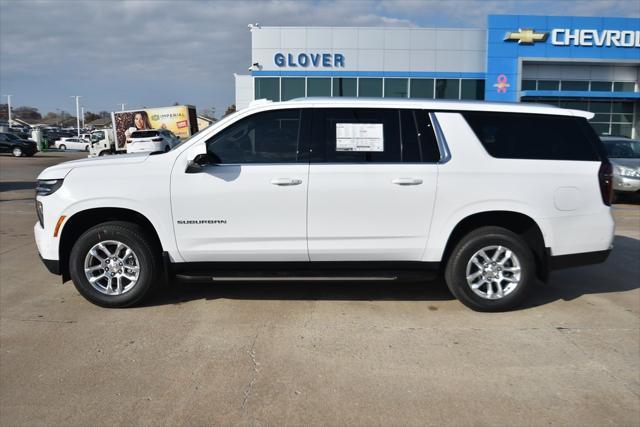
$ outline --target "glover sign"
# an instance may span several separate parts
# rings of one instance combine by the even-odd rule
[[[301,67],[324,68],[343,68],[345,65],[345,59],[343,55],[338,53],[305,53],[295,54],[287,53],[286,55],[282,53],[276,53],[274,56],[274,62],[277,67]]]

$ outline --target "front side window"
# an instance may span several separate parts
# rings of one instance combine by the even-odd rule
[[[258,113],[242,119],[226,128],[211,138],[206,142],[207,152],[217,158],[220,164],[271,163],[295,163],[298,159],[301,125],[301,109],[288,109],[286,110],[275,110]]]
[[[522,159],[563,160],[594,161],[599,160],[597,143],[598,139],[585,119],[566,116],[525,114],[518,113],[476,112],[469,111],[462,113],[482,144],[490,155],[499,158]]]

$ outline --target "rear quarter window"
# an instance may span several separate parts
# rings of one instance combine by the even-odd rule
[[[482,112],[462,112],[464,117],[484,147],[491,156],[498,158],[551,160],[594,161],[600,160],[600,141],[584,118],[567,116],[541,115],[514,113]]]

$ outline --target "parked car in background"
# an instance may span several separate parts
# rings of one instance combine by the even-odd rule
[[[155,130],[143,130],[132,132],[130,141],[127,145],[127,153],[154,152],[167,152],[181,141],[171,131],[164,129],[159,129]]]
[[[14,157],[33,156],[37,151],[37,145],[35,141],[21,138],[12,133],[1,132],[0,135],[0,153],[11,153]]]
[[[54,147],[62,151],[69,149],[88,151],[90,146],[90,141],[88,140],[76,137],[63,137],[54,143]]]
[[[615,193],[620,194],[628,194],[640,192],[640,140],[634,140],[622,137],[601,137],[608,155],[613,167],[613,188]]]

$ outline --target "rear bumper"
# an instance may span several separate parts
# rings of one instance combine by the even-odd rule
[[[553,270],[597,264],[605,262],[611,252],[611,248],[607,250],[583,253],[555,256],[551,256],[549,262],[550,269]]]

